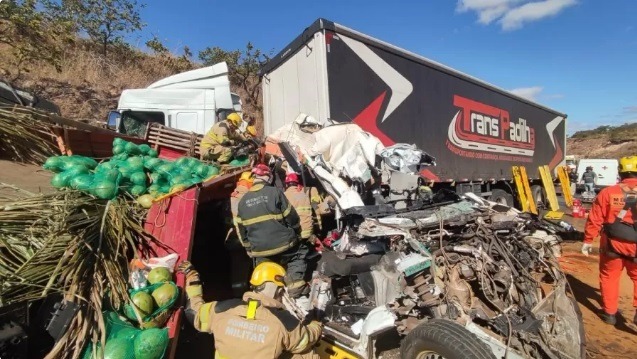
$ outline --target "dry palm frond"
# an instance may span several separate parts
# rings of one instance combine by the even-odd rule
[[[141,223],[146,212],[131,202],[121,198],[106,202],[76,191],[61,191],[54,194],[31,196],[0,207],[0,305],[37,299],[53,291],[63,292],[65,299],[82,305],[82,309],[73,319],[65,334],[55,345],[48,358],[78,358],[87,340],[105,342],[105,325],[102,315],[102,305],[106,297],[110,302],[110,306],[116,309],[128,300],[128,262],[140,249],[147,251],[154,240],[143,228]]]
[[[50,156],[59,154],[59,150],[53,143],[50,124],[45,123],[28,113],[14,111],[13,107],[0,106],[0,156],[27,163],[41,164]]]

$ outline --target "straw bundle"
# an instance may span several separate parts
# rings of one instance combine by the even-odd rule
[[[68,329],[46,358],[78,358],[87,340],[105,342],[105,326],[102,316],[104,298],[108,298],[109,305],[116,310],[129,299],[127,290],[128,262],[140,249],[148,253],[151,243],[155,241],[143,228],[141,224],[146,212],[125,199],[119,198],[108,202],[74,191],[63,191],[47,195],[30,195],[25,198],[0,206],[0,299],[0,306],[41,298],[54,291],[62,292],[66,300],[85,305],[73,319]]]
[[[40,121],[32,113],[15,111],[12,107],[0,107],[0,157],[27,163],[39,164],[43,163],[46,158],[53,155],[59,154],[59,150],[53,143],[50,124]]]

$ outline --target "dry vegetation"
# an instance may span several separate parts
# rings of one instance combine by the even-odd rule
[[[577,132],[567,140],[567,155],[575,155],[581,158],[618,158],[624,156],[637,155],[637,122],[620,126],[602,126],[597,129]]]
[[[105,56],[99,53],[95,48],[84,41],[79,41],[67,47],[61,59],[59,73],[54,66],[43,64],[34,67],[27,73],[23,73],[15,83],[18,86],[33,91],[37,94],[57,104],[60,108],[63,116],[74,119],[87,120],[104,119],[108,110],[116,107],[119,95],[124,88],[142,88],[157,80],[170,75],[193,68],[196,65],[172,54],[150,55],[137,50],[122,47]],[[7,63],[7,57],[12,56],[11,53],[0,48],[0,62]]]

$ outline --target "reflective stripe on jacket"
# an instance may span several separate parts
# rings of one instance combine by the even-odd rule
[[[309,192],[311,191],[307,187],[297,186],[291,186],[285,190],[285,196],[296,211],[300,219],[301,233],[301,239],[308,239],[313,233],[314,220],[313,219],[313,210]]]
[[[300,230],[299,216],[296,211],[290,204],[281,190],[261,181],[255,182],[239,202],[237,220],[241,238],[246,238],[250,245],[249,255],[256,257],[265,257],[282,253],[297,244],[299,240]]]
[[[586,223],[585,232],[584,243],[592,243],[595,237],[601,234],[600,247],[600,251],[605,251],[608,247],[608,241],[612,240],[614,251],[622,256],[633,257],[637,256],[637,244],[623,241],[614,240],[610,238],[601,230],[604,224],[614,223],[617,216],[623,209],[625,202],[625,192],[622,187],[634,188],[637,187],[637,179],[632,178],[623,180],[620,184],[608,187],[602,190],[597,196],[592,206]],[[623,218],[624,222],[633,224],[635,219],[632,218],[632,214],[629,210]]]
[[[249,243],[242,238],[238,225],[238,206],[240,201],[247,192],[248,192],[251,185],[250,183],[244,180],[240,180],[237,185],[230,197],[230,208],[232,216],[232,222],[238,237],[241,243],[245,247],[249,247]]]

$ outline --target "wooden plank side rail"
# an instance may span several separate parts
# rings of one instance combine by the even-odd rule
[[[149,123],[145,137],[148,143],[158,150],[162,147],[164,147],[181,152],[188,156],[199,157],[200,150],[199,149],[201,140],[203,139],[203,136],[195,133],[167,127],[157,123]]]

